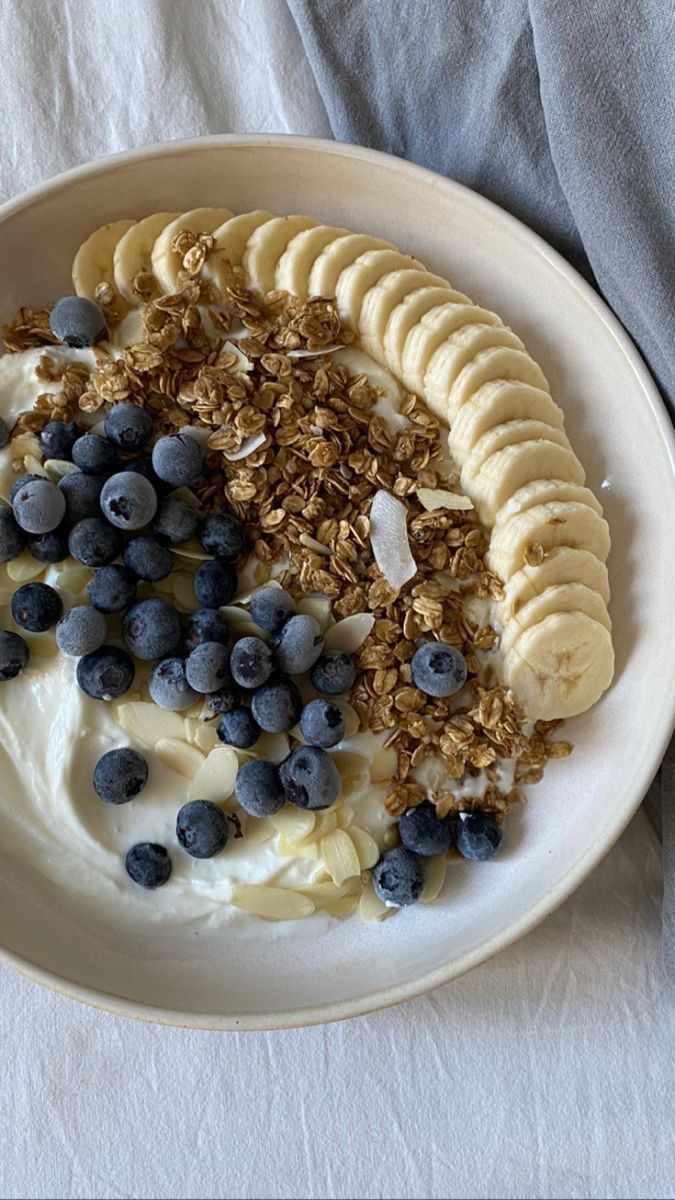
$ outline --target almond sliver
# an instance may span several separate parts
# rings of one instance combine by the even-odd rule
[[[434,511],[438,509],[457,510],[469,510],[474,507],[468,496],[441,489],[419,488],[416,492],[417,497],[426,511]]]
[[[319,845],[320,855],[326,867],[334,882],[338,885],[342,884],[347,878],[360,875],[361,867],[355,845],[347,831],[336,829],[322,838]]]
[[[350,615],[333,625],[326,631],[324,639],[324,649],[337,649],[349,654],[357,650],[371,633],[375,620],[374,616],[369,613],[360,613]]]
[[[308,897],[292,890],[261,885],[236,885],[232,888],[231,903],[237,908],[269,920],[283,920],[298,919],[312,914],[316,910],[313,901]]]
[[[150,702],[125,702],[117,706],[117,717],[125,731],[149,748],[153,748],[160,739],[184,739],[184,721],[180,714],[164,710]]]
[[[233,792],[239,765],[237,756],[231,748],[218,744],[202,761],[191,780],[188,796],[189,800],[202,799],[218,803],[229,797]]]
[[[156,754],[165,765],[184,777],[192,780],[205,762],[205,757],[197,748],[180,739],[174,738],[160,738],[155,747]]]
[[[349,835],[355,846],[358,856],[360,865],[362,869],[370,869],[375,866],[380,856],[380,851],[373,837],[365,830],[357,826],[352,826],[349,830]]]
[[[436,899],[442,890],[445,879],[447,864],[447,858],[443,855],[425,859],[424,863],[426,878],[426,883],[421,898],[423,902],[430,902]]]

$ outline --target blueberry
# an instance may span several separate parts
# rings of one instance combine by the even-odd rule
[[[206,800],[194,800],[184,805],[178,812],[176,824],[176,832],[178,841],[184,850],[194,858],[204,859],[213,857],[221,852],[227,844],[229,832],[229,822],[225,813],[213,802]]]
[[[158,581],[167,577],[173,569],[173,557],[168,547],[156,538],[148,535],[142,535],[131,540],[125,548],[123,557],[125,566],[141,579],[151,581]]]
[[[40,562],[51,564],[63,561],[69,555],[68,538],[68,530],[64,523],[55,529],[43,534],[29,535],[28,542],[28,548],[32,556]]]
[[[105,417],[104,426],[105,436],[118,448],[128,451],[140,450],[148,443],[153,431],[153,422],[151,416],[142,407],[126,402],[117,405],[111,409]]]
[[[443,643],[433,641],[424,644],[414,654],[411,661],[411,673],[414,686],[428,695],[436,697],[446,697],[452,695],[461,689],[466,682],[467,670],[466,662],[461,652],[454,647]]]
[[[355,681],[357,672],[354,664],[347,654],[337,649],[332,649],[324,652],[310,670],[310,680],[315,689],[325,695],[338,695],[350,690]]]
[[[384,853],[373,869],[372,876],[373,887],[376,894],[388,907],[398,907],[407,906],[420,900],[426,881],[426,875],[423,865],[417,855],[404,847],[397,847]]]
[[[134,845],[127,853],[125,859],[125,867],[128,874],[133,881],[144,888],[153,889],[166,883],[171,875],[172,865],[170,857],[165,847],[159,844],[146,842]]]
[[[453,841],[453,822],[448,818],[438,819],[434,805],[427,800],[419,805],[408,809],[401,817],[399,823],[399,834],[403,845],[412,852],[424,857],[446,854]]]
[[[152,462],[149,456],[145,455],[138,458],[129,460],[124,463],[124,469],[130,472],[140,474],[150,482],[159,496],[165,494],[168,489],[167,485],[157,477],[152,466]]]
[[[59,621],[56,627],[56,641],[62,652],[68,655],[80,657],[98,650],[105,641],[107,630],[105,618],[98,610],[85,605],[80,605],[69,610]]]
[[[272,651],[259,637],[247,636],[239,639],[233,646],[230,661],[230,669],[234,681],[244,688],[250,689],[257,688],[266,683],[272,673],[273,667]]]
[[[295,612],[295,602],[288,593],[279,588],[265,587],[256,592],[251,599],[250,608],[251,617],[258,626],[270,634],[277,634],[281,629],[283,625]]]
[[[238,688],[232,683],[228,683],[213,693],[207,694],[206,699],[208,705],[212,712],[219,715],[230,713],[241,704],[241,698]]]
[[[0,416],[0,449],[6,445],[9,439],[10,433],[9,429],[5,421]]]
[[[157,508],[157,495],[151,483],[140,474],[126,471],[121,471],[110,477],[103,486],[100,499],[101,508],[108,521],[115,526],[127,531],[134,531],[147,526],[154,516]]]
[[[235,797],[242,808],[250,815],[256,817],[270,816],[279,811],[285,802],[285,796],[279,777],[278,769],[273,763],[259,759],[248,762],[241,766],[238,772],[235,785]]]
[[[72,460],[79,469],[86,474],[107,474],[114,470],[117,460],[117,452],[115,446],[106,438],[90,433],[85,433],[76,440],[72,448]]]
[[[244,526],[237,518],[226,512],[210,514],[202,521],[199,532],[200,541],[205,551],[224,561],[233,561],[243,553],[247,546],[248,542]]]
[[[49,323],[52,333],[62,342],[73,348],[82,348],[91,346],[106,337],[107,331],[105,315],[100,307],[95,302],[80,296],[65,296],[58,300],[50,312]]]
[[[186,676],[189,684],[196,691],[202,694],[215,692],[226,683],[230,681],[229,658],[229,652],[223,644],[218,642],[203,642],[192,650],[186,661]]]
[[[236,593],[238,584],[236,570],[229,564],[216,561],[209,561],[201,564],[195,576],[194,583],[195,593],[199,604],[207,608],[215,609],[230,603]]]
[[[16,678],[25,668],[29,660],[29,650],[24,640],[17,633],[2,630],[0,634],[0,683]]]
[[[114,613],[123,611],[134,601],[136,593],[136,578],[126,567],[115,564],[100,567],[96,570],[87,588],[90,603],[93,607],[104,613]]]
[[[23,487],[27,484],[36,480],[43,478],[44,477],[36,474],[27,474],[16,479],[10,488],[9,497],[10,506],[12,505],[15,498]]]
[[[127,803],[140,793],[146,784],[148,776],[148,766],[146,761],[139,753],[129,748],[119,748],[107,752],[97,762],[93,776],[94,791],[105,804],[120,805]]]
[[[185,646],[188,651],[205,642],[219,642],[225,645],[229,642],[230,634],[227,621],[217,610],[207,609],[200,609],[188,616],[185,635]]]
[[[160,505],[153,523],[153,531],[168,541],[172,545],[181,544],[195,537],[199,526],[200,517],[192,506],[185,501],[174,497],[167,497]]]
[[[180,616],[177,610],[166,601],[157,597],[137,602],[126,613],[123,623],[123,636],[128,647],[137,658],[147,661],[161,658],[171,655],[177,648],[181,632]]]
[[[274,640],[276,660],[281,670],[290,675],[302,674],[310,669],[320,656],[323,645],[323,634],[317,621],[309,615],[300,614],[290,617]]]
[[[461,855],[466,859],[477,861],[485,861],[494,856],[500,849],[503,831],[501,826],[491,815],[479,810],[460,813],[456,830],[456,845]]]
[[[297,686],[289,679],[282,678],[265,684],[254,693],[251,703],[252,713],[262,730],[272,733],[282,733],[290,731],[298,722],[302,708],[302,700]]]
[[[26,541],[26,535],[19,527],[10,508],[2,507],[0,511],[0,562],[7,562],[17,557],[24,548]]]
[[[30,632],[44,632],[56,624],[63,612],[63,603],[57,591],[50,586],[41,582],[34,582],[23,585],[14,593],[11,603],[12,616],[17,625]]]
[[[222,742],[237,748],[247,749],[253,746],[260,736],[260,729],[248,708],[241,706],[227,712],[222,715],[217,727],[217,735]]]
[[[45,459],[57,459],[67,461],[71,459],[73,445],[81,433],[75,422],[58,421],[50,421],[43,429],[40,435],[40,445]]]
[[[111,563],[120,553],[122,546],[122,537],[119,531],[112,526],[101,517],[89,517],[77,522],[70,531],[69,540],[70,555],[82,564],[91,567],[99,567]]]
[[[23,530],[31,534],[40,534],[52,531],[61,523],[66,511],[66,501],[64,495],[55,484],[46,479],[38,479],[27,484],[16,493],[13,503],[13,510],[16,521]]]
[[[172,711],[180,711],[191,707],[199,698],[197,692],[192,689],[187,681],[185,660],[175,656],[161,659],[153,668],[148,681],[148,690],[153,701],[161,708]]]
[[[184,433],[160,437],[153,447],[152,454],[152,465],[158,477],[174,487],[189,486],[194,484],[201,474],[205,455],[200,443],[193,437]]]
[[[80,658],[77,665],[76,674],[78,684],[83,691],[93,699],[109,701],[123,695],[131,687],[134,677],[134,667],[132,659],[126,651],[111,645],[104,645],[98,649]]]
[[[58,486],[65,498],[66,504],[66,520],[72,525],[86,518],[100,517],[100,497],[103,485],[105,481],[102,477],[86,475],[80,472],[73,472],[61,477]]]
[[[345,724],[342,712],[335,704],[323,699],[315,699],[307,704],[303,710],[300,719],[300,729],[305,742],[311,745],[326,748],[334,746],[343,739],[345,732]]]
[[[339,773],[332,759],[323,749],[306,746],[298,746],[280,766],[280,776],[286,798],[291,803],[301,808],[314,810],[330,807],[339,796],[341,789],[341,781]]]

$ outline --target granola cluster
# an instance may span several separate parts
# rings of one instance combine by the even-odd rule
[[[41,379],[60,382],[60,390],[40,394],[34,411],[19,418],[21,427],[37,433],[47,421],[125,401],[140,403],[153,414],[158,433],[174,432],[188,423],[210,429],[206,470],[197,491],[204,508],[228,506],[246,525],[257,560],[257,582],[268,581],[273,564],[285,564],[278,581],[296,597],[318,592],[330,598],[336,619],[368,610],[376,619],[371,633],[354,656],[361,673],[350,698],[363,728],[389,733],[385,744],[395,749],[396,763],[386,807],[394,817],[427,796],[414,771],[430,757],[440,759],[447,780],[476,779],[476,796],[460,800],[447,788],[431,795],[440,814],[476,805],[500,815],[521,796],[516,787],[506,795],[498,789],[497,760],[516,759],[516,784],[540,780],[546,759],[570,753],[569,743],[548,740],[557,722],[539,723],[528,733],[512,695],[496,684],[489,656],[499,640],[493,627],[470,616],[471,600],[500,599],[503,587],[482,561],[489,539],[472,510],[448,508],[427,511],[417,495],[419,488],[456,488],[459,479],[448,475],[440,424],[416,395],[406,394],[399,410],[408,421],[394,432],[377,410],[380,394],[365,374],[353,375],[330,351],[353,340],[328,300],[301,301],[284,293],[272,292],[262,301],[248,292],[236,272],[205,327],[201,308],[210,291],[198,278],[210,248],[204,239],[185,243],[182,288],[178,293],[148,300],[142,310],[143,340],[112,357],[106,347],[97,348],[94,370],[78,362],[57,369],[46,350],[38,369]],[[406,501],[409,543],[419,570],[401,590],[392,589],[375,562],[369,538],[369,515],[374,495],[381,488]],[[460,700],[430,698],[411,684],[410,661],[420,640],[431,636],[460,648],[466,659],[469,679]],[[54,343],[46,311],[22,309],[4,336],[8,351]],[[113,326],[123,314],[118,299],[108,286],[99,297]],[[234,346],[226,337],[236,324],[247,332]],[[139,297],[150,290],[138,279]]]

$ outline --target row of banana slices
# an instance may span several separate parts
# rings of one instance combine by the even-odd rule
[[[585,473],[565,434],[563,413],[551,396],[548,382],[515,333],[493,312],[480,307],[389,242],[322,224],[307,215],[278,217],[261,210],[235,216],[226,209],[200,208],[184,214],[156,213],[139,221],[121,220],[97,229],[80,248],[74,261],[73,278],[77,294],[92,297],[99,283],[110,282],[130,305],[140,303],[134,282],[139,273],[154,277],[158,293],[175,291],[183,263],[173,246],[177,233],[211,234],[215,242],[202,273],[218,287],[225,283],[229,264],[242,264],[250,289],[262,293],[281,288],[303,299],[316,295],[334,299],[342,321],[357,333],[364,351],[387,368],[410,390],[423,397],[431,411],[450,426],[449,448],[461,471],[461,485],[492,534],[487,563],[505,582],[505,595],[497,614],[503,627],[501,680],[515,691],[530,718],[547,719],[571,716],[590,708],[610,684],[614,667],[606,562],[611,542],[600,504],[584,483]]]

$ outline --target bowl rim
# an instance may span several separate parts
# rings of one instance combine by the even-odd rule
[[[156,1007],[73,981],[34,964],[17,953],[0,945],[0,963],[27,979],[58,994],[112,1014],[163,1025],[213,1031],[263,1031],[309,1026],[361,1016],[412,999],[463,975],[528,933],[571,895],[611,849],[639,807],[661,761],[675,727],[675,681],[671,682],[667,698],[672,702],[662,708],[661,728],[656,728],[643,761],[634,793],[621,799],[598,835],[562,878],[521,917],[454,960],[408,982],[371,992],[363,996],[322,1005],[279,1012],[231,1015],[182,1011]],[[71,168],[1,204],[0,223],[76,182],[138,160],[159,158],[211,149],[287,147],[310,154],[318,152],[339,158],[358,159],[400,171],[428,186],[468,198],[472,204],[540,255],[593,310],[618,344],[639,381],[665,443],[675,472],[675,432],[657,387],[633,341],[604,300],[579,273],[539,235],[495,203],[458,182],[396,156],[357,145],[299,134],[218,134],[143,145]]]

